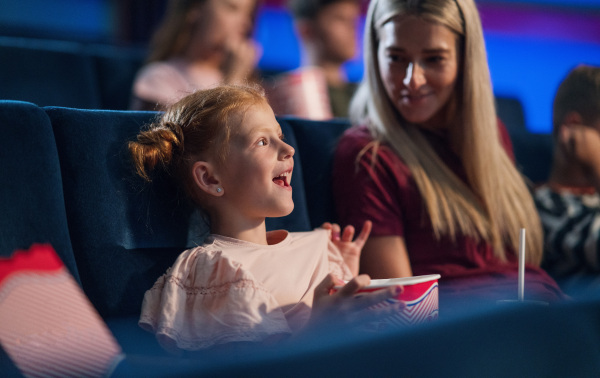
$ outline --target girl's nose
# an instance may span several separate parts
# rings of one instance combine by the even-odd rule
[[[283,158],[284,159],[288,159],[293,157],[295,153],[295,149],[290,145],[284,142],[283,141],[283,145],[281,155]]]

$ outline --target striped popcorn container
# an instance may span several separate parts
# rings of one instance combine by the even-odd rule
[[[403,310],[392,315],[384,319],[369,323],[366,328],[373,330],[381,330],[396,326],[405,326],[430,322],[437,320],[439,313],[439,297],[438,280],[441,276],[437,274],[425,275],[402,278],[386,279],[379,279],[371,280],[371,284],[360,291],[367,292],[375,291],[390,286],[403,286],[404,290],[398,297],[392,300],[373,306],[373,308],[379,308],[390,305],[396,301],[404,301],[406,306]]]
[[[0,342],[5,352],[25,377],[100,376],[107,376],[123,358],[121,349],[103,321],[50,245],[37,244],[25,251],[16,251],[11,258],[0,258]]]
[[[326,78],[321,68],[311,66],[299,68],[295,70],[280,74],[272,84],[268,86],[267,94],[270,104],[277,115],[293,115],[302,118],[314,120],[327,120],[333,118],[327,86]]]

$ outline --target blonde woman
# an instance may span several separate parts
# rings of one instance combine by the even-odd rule
[[[361,270],[375,279],[441,273],[440,302],[452,299],[483,300],[513,299],[517,297],[518,268],[517,255],[520,228],[526,228],[527,282],[525,286],[526,298],[553,301],[563,296],[556,284],[539,266],[542,256],[542,228],[530,193],[512,160],[512,148],[505,129],[497,120],[479,15],[473,0],[375,0],[370,3],[365,26],[365,76],[351,105],[354,127],[347,131],[338,144],[334,166],[333,182],[340,224],[360,225],[365,219],[373,220],[373,230],[361,257]]]
[[[252,76],[260,55],[258,45],[251,39],[257,7],[258,0],[169,0],[165,17],[153,37],[147,63],[137,75],[132,88],[133,95],[131,108],[152,110],[163,109],[196,90],[208,88],[227,83],[231,84],[247,82]]]

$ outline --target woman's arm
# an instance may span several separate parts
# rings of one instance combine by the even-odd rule
[[[366,242],[362,250],[360,265],[360,272],[367,274],[374,279],[380,279],[406,277],[412,276],[412,271],[409,258],[403,238],[399,236],[371,236]]]

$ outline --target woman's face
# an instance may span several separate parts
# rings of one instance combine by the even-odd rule
[[[414,16],[394,17],[379,29],[378,67],[387,95],[395,107],[407,121],[429,129],[442,129],[448,126],[444,111],[454,93],[458,72],[457,35],[445,26],[423,20]]]

